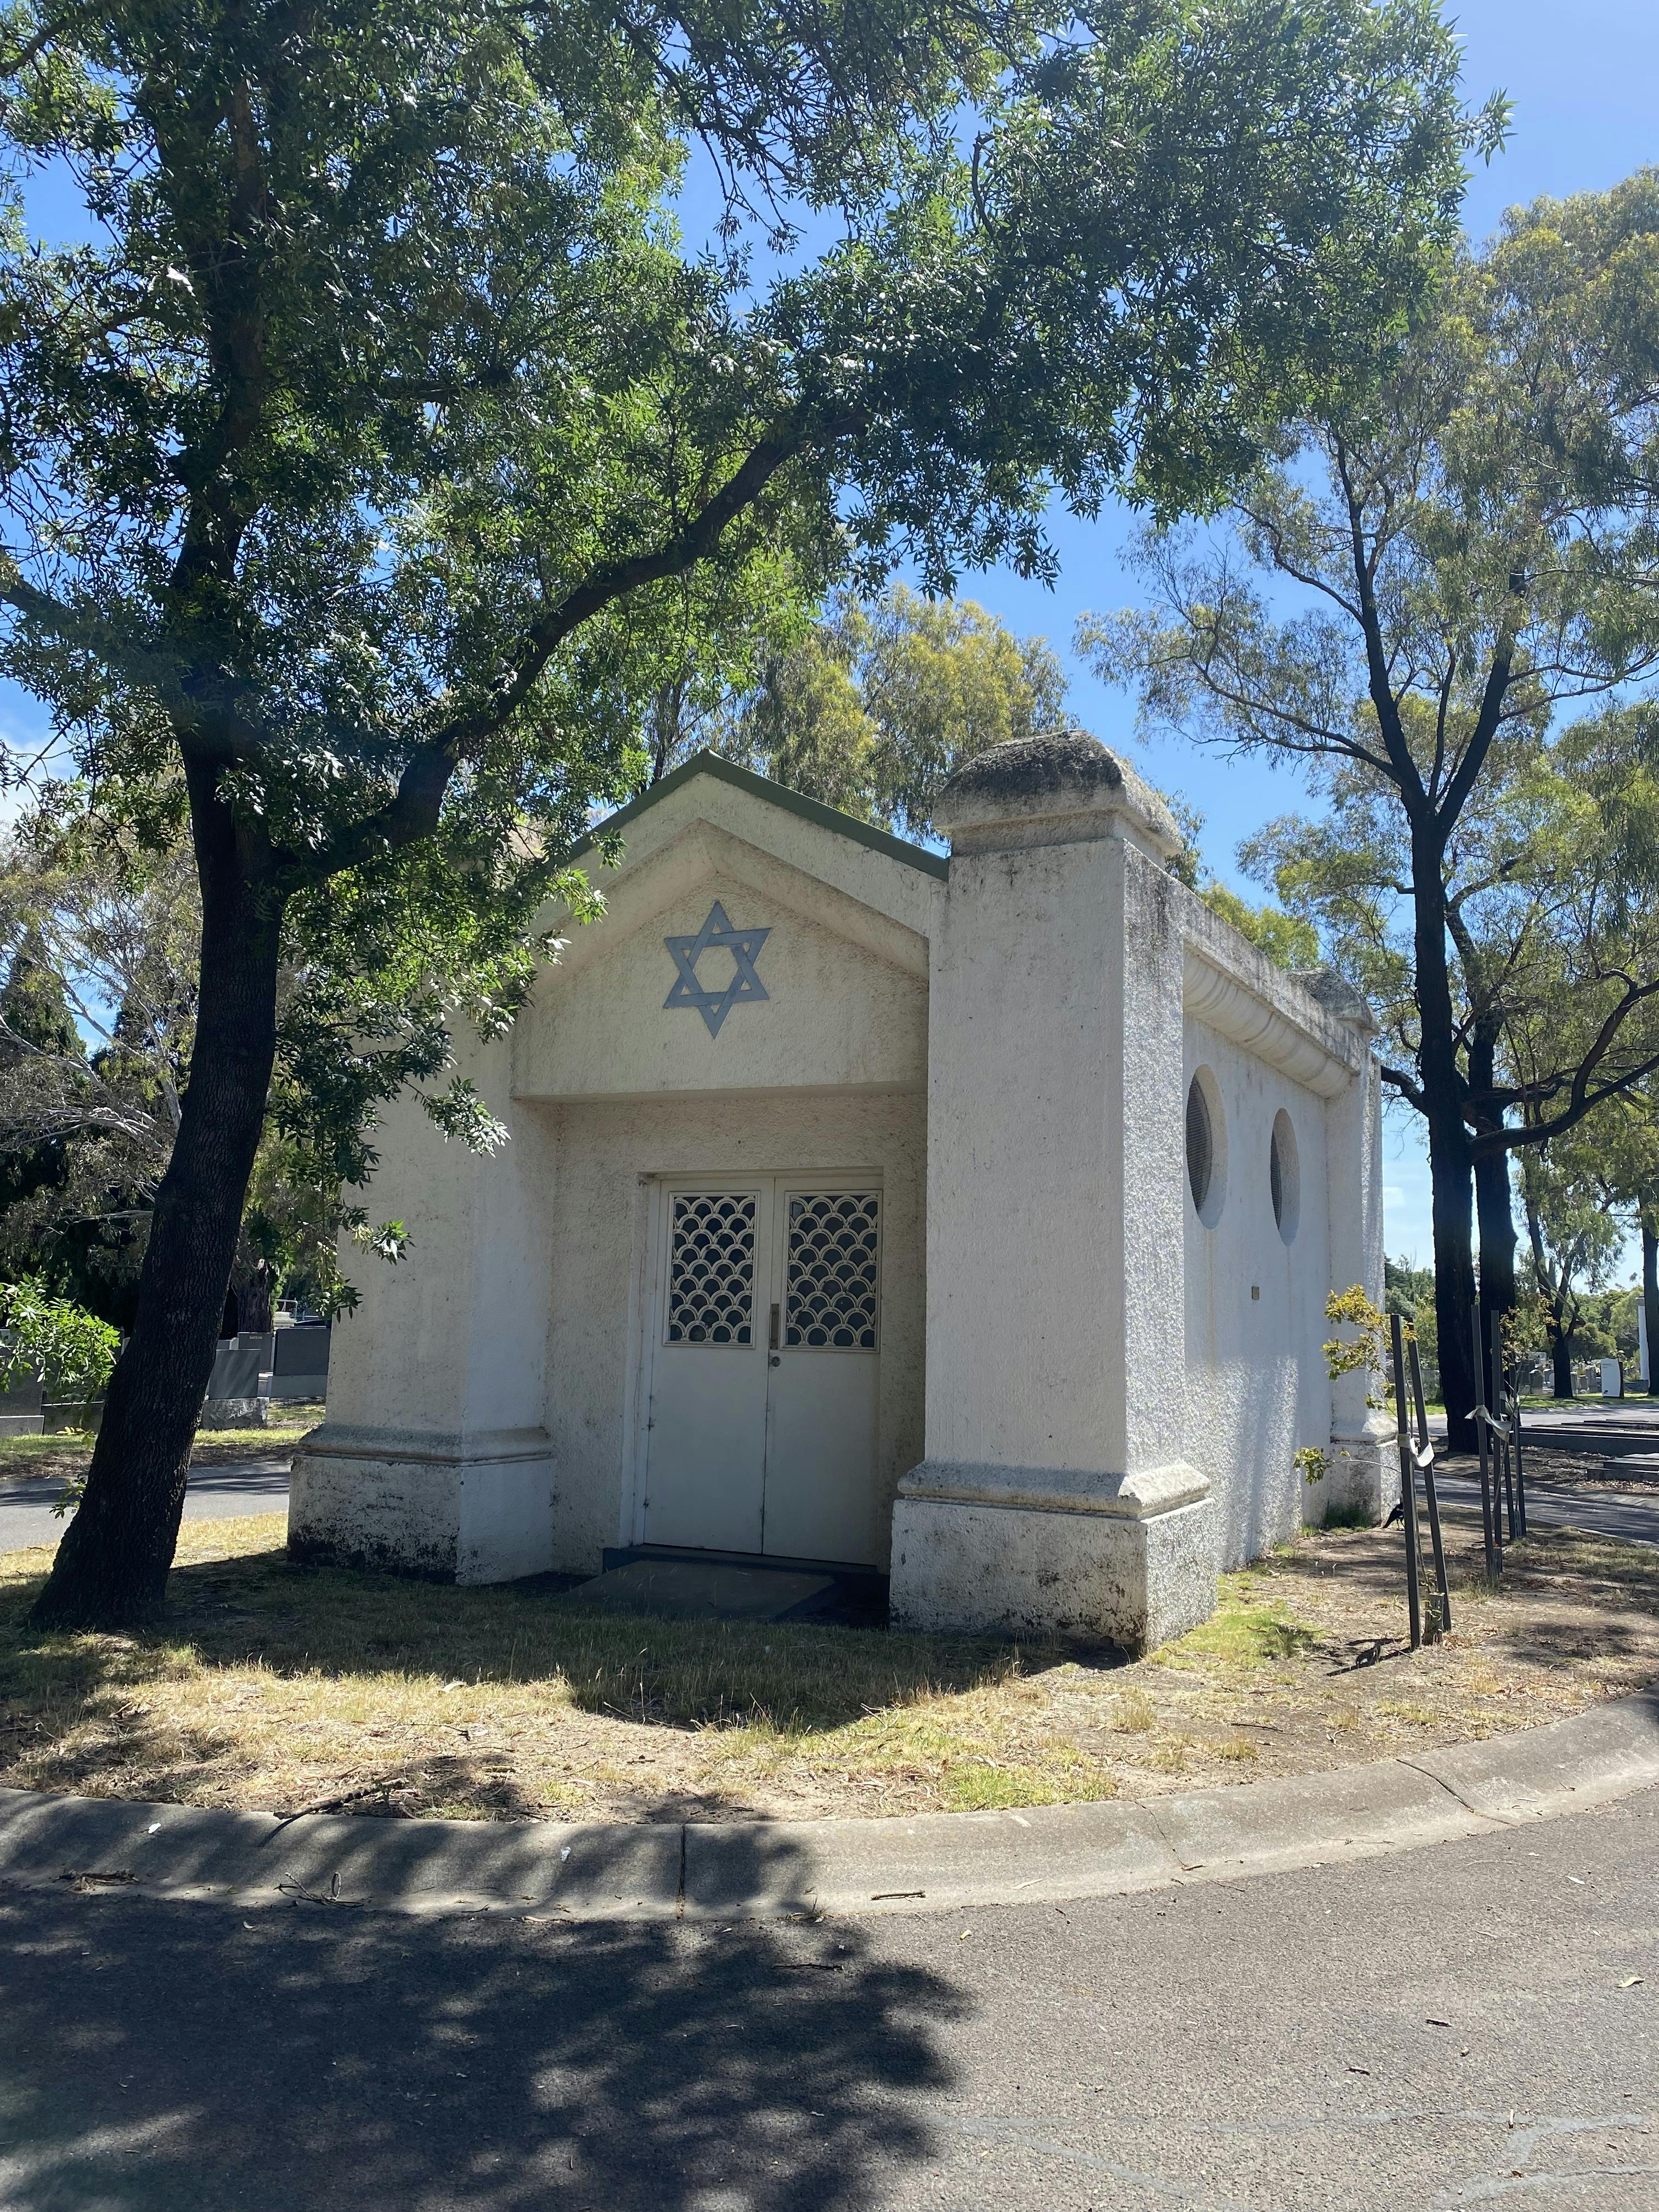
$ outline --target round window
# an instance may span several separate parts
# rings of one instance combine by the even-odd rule
[[[1200,1069],[1191,1080],[1186,1103],[1186,1158],[1189,1186],[1199,1218],[1207,1226],[1213,1226],[1220,1215],[1225,1187],[1225,1133],[1218,1091],[1209,1069]]]
[[[1294,1129],[1287,1113],[1281,1109],[1275,1117],[1270,1141],[1269,1175],[1271,1197],[1275,1223],[1283,1241],[1288,1245],[1294,1240],[1299,1215],[1299,1164]]]
[[[1213,1141],[1211,1118],[1200,1084],[1195,1076],[1188,1089],[1186,1110],[1186,1154],[1189,1183],[1195,1208],[1201,1213],[1209,1194],[1213,1169]]]

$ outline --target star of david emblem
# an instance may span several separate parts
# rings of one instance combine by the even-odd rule
[[[700,1012],[712,1037],[716,1037],[732,1006],[743,1000],[766,1001],[769,995],[755,972],[755,963],[770,928],[740,930],[733,928],[721,904],[716,900],[701,929],[694,935],[672,935],[663,940],[679,971],[664,1004],[665,1010],[688,1006]],[[736,972],[723,991],[714,992],[700,984],[696,972],[697,962],[705,951],[718,949],[731,951]]]

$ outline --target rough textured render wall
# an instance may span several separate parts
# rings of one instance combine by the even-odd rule
[[[923,1439],[925,1100],[920,1092],[872,1093],[843,1090],[567,1103],[556,1111],[560,1169],[551,1231],[552,1276],[546,1418],[556,1462],[554,1558],[565,1571],[597,1569],[603,1547],[633,1540],[636,1466],[640,1331],[651,1322],[645,1272],[649,1178],[664,1175],[878,1171],[884,1188],[881,1373],[877,1468],[885,1526],[898,1476],[921,1457]]]
[[[1120,1464],[1133,1474],[1188,1460],[1182,1378],[1188,1358],[1182,1328],[1182,1222],[1188,1207],[1185,1170],[1182,913],[1186,894],[1156,858],[1131,848],[1123,850],[1120,1009],[1115,1008],[1111,1037],[1121,1040],[1117,1185],[1124,1194],[1121,1228],[1121,1329],[1125,1382],[1125,1432]]]
[[[412,1240],[405,1260],[394,1267],[345,1247],[342,1264],[360,1291],[360,1307],[336,1329],[331,1356],[328,1424],[470,1439],[487,1431],[539,1426],[542,1414],[548,1231],[556,1181],[550,1121],[543,1109],[514,1103],[508,1094],[507,1043],[468,1047],[462,1039],[459,1063],[509,1130],[509,1141],[494,1156],[480,1156],[443,1137],[407,1094],[386,1109],[377,1139],[382,1158],[368,1199],[376,1219],[402,1219]]]
[[[935,944],[930,1022],[930,1109],[933,1154],[928,1267],[932,1313],[927,1446],[931,1462],[1121,1471],[1124,1417],[1121,1363],[1105,1349],[1121,1337],[1121,1145],[1111,1093],[1116,1073],[1114,1012],[1123,847],[1116,840],[954,856],[949,905]]]
[[[1222,1121],[1215,1131],[1219,1194],[1212,1194],[1201,1219],[1186,1186],[1184,1208],[1187,1458],[1211,1476],[1224,1566],[1242,1565],[1300,1528],[1305,1503],[1293,1455],[1301,1445],[1327,1446],[1330,1431],[1330,1390],[1321,1346],[1330,1332],[1322,1310],[1329,1287],[1326,1102],[1190,1017],[1186,1023],[1183,1091],[1201,1069],[1212,1077]],[[1288,1243],[1274,1219],[1268,1162],[1275,1116],[1283,1109],[1294,1130],[1298,1185],[1295,1232]]]

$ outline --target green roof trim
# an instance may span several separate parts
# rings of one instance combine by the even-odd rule
[[[702,750],[649,789],[606,818],[577,844],[571,854],[573,861],[594,847],[598,831],[622,830],[653,805],[698,775],[708,775],[805,820],[942,881],[948,879],[949,859],[746,769],[708,750]]]

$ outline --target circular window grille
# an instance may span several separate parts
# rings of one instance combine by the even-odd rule
[[[1210,1193],[1214,1170],[1214,1139],[1209,1108],[1200,1080],[1195,1075],[1189,1087],[1186,1106],[1186,1153],[1188,1173],[1194,1206],[1202,1215]]]

